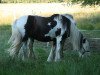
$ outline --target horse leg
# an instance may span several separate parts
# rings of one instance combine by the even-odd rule
[[[54,41],[49,55],[47,61],[49,62],[53,60],[54,59],[56,46],[55,47],[56,43]]]
[[[21,58],[23,59],[21,60],[26,60],[24,59],[28,57],[27,54],[27,41],[23,41],[25,42],[22,42],[22,46],[19,52],[19,53],[18,57]]]
[[[61,42],[61,49],[60,54],[61,52],[61,58],[65,57],[64,56],[63,50],[66,38],[65,40],[64,38]]]
[[[61,55],[60,57],[61,54],[60,52],[61,46],[61,42],[60,44],[62,37],[63,36],[60,36],[56,37],[56,50],[55,57],[55,61],[59,61],[61,59]]]
[[[30,42],[28,44],[29,52],[28,57],[31,58],[35,58],[35,53],[34,55],[33,47],[34,39],[30,38],[28,42]]]
[[[54,39],[53,42],[51,50],[47,60],[49,62],[53,60],[55,56],[56,43],[56,39]]]
[[[47,42],[47,48],[49,46],[50,42]]]

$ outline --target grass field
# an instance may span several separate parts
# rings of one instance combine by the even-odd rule
[[[99,50],[97,53],[94,49],[95,52],[91,51],[91,55],[89,57],[85,58],[79,58],[77,52],[72,51],[66,48],[65,47],[66,51],[64,53],[64,59],[62,61],[58,62],[49,62],[51,63],[46,62],[46,60],[49,54],[50,49],[50,45],[49,47],[46,47],[46,43],[38,42],[40,41],[35,41],[34,48],[37,58],[34,60],[28,60],[24,61],[18,60],[11,60],[9,57],[8,53],[5,51],[9,48],[8,39],[10,38],[11,32],[11,24],[10,26],[11,20],[12,22],[11,16],[5,17],[3,17],[0,15],[2,18],[0,18],[0,50],[0,75],[100,75],[100,54]],[[99,30],[100,28],[100,18],[99,11],[91,12],[87,11],[87,8],[86,11],[76,12],[78,13],[71,13],[74,15],[75,19],[77,22],[78,27],[81,29],[86,29],[89,31],[81,32],[88,38],[100,38],[100,31],[92,31],[92,30],[97,29]],[[91,9],[90,11],[92,11]],[[0,13],[1,14],[1,12]]]
[[[7,42],[11,34],[11,29],[10,25],[2,25],[4,26],[0,26],[0,75],[100,75],[100,52],[91,52],[91,56],[87,58],[84,58],[82,59],[78,57],[77,53],[69,50],[65,51],[64,56],[65,56],[63,60],[59,62],[49,62],[51,63],[46,62],[46,60],[48,56],[50,49],[50,47],[47,48],[46,45],[46,43],[42,43],[37,41],[35,41],[34,48],[37,58],[36,60],[28,60],[24,62],[19,60],[13,60],[13,61],[9,59],[7,52],[6,54],[6,50],[9,48],[9,44],[8,46]],[[100,34],[98,32],[92,33],[91,31],[87,33],[91,34],[90,33],[97,35],[99,35],[96,37],[100,37]],[[92,34],[91,37],[94,37]]]

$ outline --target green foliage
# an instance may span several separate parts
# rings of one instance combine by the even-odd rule
[[[64,1],[64,0],[2,0],[1,2],[4,3],[45,3],[58,2],[64,2]],[[67,1],[69,0],[65,0],[66,2]]]
[[[0,3],[45,3],[58,2],[56,3],[61,2],[70,2],[70,1],[74,3],[82,3],[84,5],[89,5],[87,4],[91,5],[100,4],[100,0],[0,0]]]
[[[94,26],[90,24],[85,24],[87,25],[84,24],[82,25],[78,25],[79,28],[85,30],[93,30],[94,28]]]
[[[100,30],[100,23],[98,23],[97,25],[96,23],[95,29]]]
[[[87,4],[92,5],[100,4],[100,0],[72,0],[72,2],[77,2],[78,3],[79,2],[83,4],[84,5],[89,5]]]
[[[98,30],[96,29],[100,30],[100,17],[99,13],[85,13],[79,12],[81,13],[75,13],[74,16],[76,19],[77,24],[78,28],[85,30]]]

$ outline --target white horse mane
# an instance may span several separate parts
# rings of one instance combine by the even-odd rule
[[[69,15],[68,14],[66,15],[67,14],[63,15],[68,18],[71,22],[70,31],[70,38],[73,48],[73,50],[79,50],[79,48],[80,42],[79,44],[80,40],[79,42],[80,36],[80,32],[76,26],[75,24],[76,24],[75,20]]]

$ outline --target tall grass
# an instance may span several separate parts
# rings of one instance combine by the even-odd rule
[[[42,43],[42,42],[35,41],[34,45],[35,55],[36,53],[36,58],[35,60],[31,60],[29,59],[25,61],[17,60],[19,59],[13,60],[11,60],[8,54],[7,52],[6,54],[6,50],[9,48],[9,44],[8,46],[7,42],[11,34],[11,29],[10,25],[3,25],[1,26],[0,27],[0,75],[100,75],[100,52],[91,52],[91,53],[90,57],[86,58],[79,58],[77,53],[73,51],[68,50],[64,52],[64,57],[62,61],[58,62],[49,62],[51,63],[46,62],[46,60],[49,54],[50,48],[51,47],[47,48],[46,45],[46,43]]]

